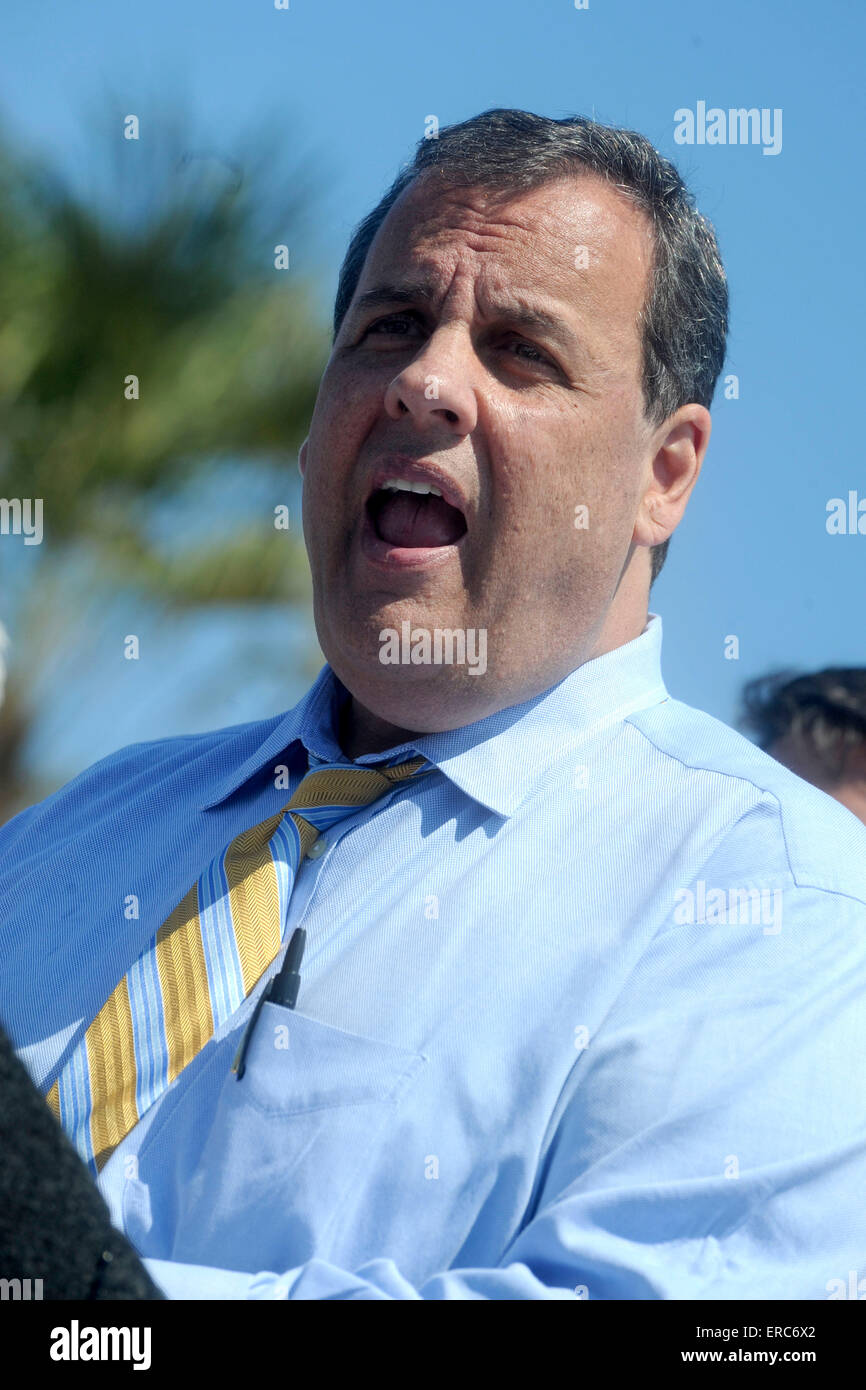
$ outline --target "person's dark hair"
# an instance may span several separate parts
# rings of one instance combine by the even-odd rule
[[[742,696],[741,726],[754,732],[761,748],[766,752],[780,739],[787,737],[818,761],[832,782],[844,779],[847,761],[853,749],[866,749],[866,668],[828,668],[816,673],[796,676],[789,671],[774,672],[746,683]]]
[[[564,175],[590,171],[607,179],[646,212],[653,226],[655,251],[650,286],[643,312],[643,386],[647,419],[658,425],[683,404],[697,402],[709,408],[724,361],[728,314],[727,284],[713,227],[696,209],[692,197],[672,163],[661,156],[643,135],[576,116],[555,120],[517,109],[493,108],[460,123],[440,128],[437,138],[421,138],[413,159],[405,164],[381,200],[354,230],[341,268],[334,305],[333,330],[335,339],[359,281],[370,245],[391,207],[408,186],[427,171],[435,171],[443,186],[481,187],[492,192],[522,192]],[[651,550],[653,582],[662,568],[669,544],[669,540]]]
[[[13,1046],[12,1040],[0,1025],[0,1268],[3,1278],[20,1284],[10,1297],[66,1301],[95,1300],[162,1300],[164,1295],[154,1283],[130,1241],[112,1225],[108,1206],[73,1144],[62,1129]]]

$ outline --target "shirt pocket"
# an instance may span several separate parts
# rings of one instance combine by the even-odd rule
[[[202,1116],[200,1152],[187,1150],[188,1172],[177,1174],[177,1204],[170,1258],[183,1262],[216,1265],[237,1270],[282,1272],[326,1252],[329,1231],[338,1218],[345,1197],[358,1181],[368,1179],[364,1164],[374,1145],[382,1142],[427,1059],[422,1054],[341,1030],[268,1001],[263,1005],[247,1050],[245,1075],[240,1080],[228,1069],[210,1123]],[[226,1039],[233,1057],[239,1038]]]

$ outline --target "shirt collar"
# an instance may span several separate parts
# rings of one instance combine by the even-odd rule
[[[399,754],[422,754],[470,797],[505,818],[513,813],[552,764],[600,730],[621,721],[631,713],[669,698],[661,674],[662,618],[651,612],[642,635],[578,667],[555,685],[529,701],[496,712],[476,722],[454,730],[420,736],[396,747],[356,758],[356,765],[365,766]],[[220,784],[215,795],[201,809],[211,809],[265,768],[299,756],[301,747],[326,762],[349,762],[336,740],[339,707],[349,694],[327,664],[302,700],[278,722],[262,744]]]

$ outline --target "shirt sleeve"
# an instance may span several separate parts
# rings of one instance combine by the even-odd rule
[[[866,906],[856,898],[790,882],[784,889],[784,912],[742,923],[722,912],[722,920],[665,925],[573,1069],[551,1124],[525,1221],[496,1267],[445,1270],[415,1287],[388,1258],[375,1259],[350,1272],[318,1258],[285,1273],[244,1274],[146,1259],[151,1276],[170,1298],[308,1299],[551,1299],[829,1299],[865,1273],[866,1229],[866,1068]]]

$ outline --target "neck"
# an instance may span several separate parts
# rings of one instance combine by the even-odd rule
[[[509,704],[518,704],[558,682],[584,662],[604,654],[640,636],[648,621],[648,595],[649,557],[644,547],[639,553],[639,563],[626,564],[617,586],[615,599],[587,641],[583,652],[564,663],[562,671],[551,671],[546,685],[528,688],[522,693],[511,690],[510,697],[467,715],[462,722],[468,724]],[[350,693],[339,713],[339,743],[346,756],[353,760],[360,756],[381,752],[427,733],[461,726],[459,722],[433,723],[433,729],[413,730],[392,723],[371,712]]]
[[[392,724],[380,718],[361,705],[354,697],[350,696],[345,702],[340,713],[339,726],[339,743],[346,756],[353,760],[362,755],[381,752],[407,741],[418,733]]]

